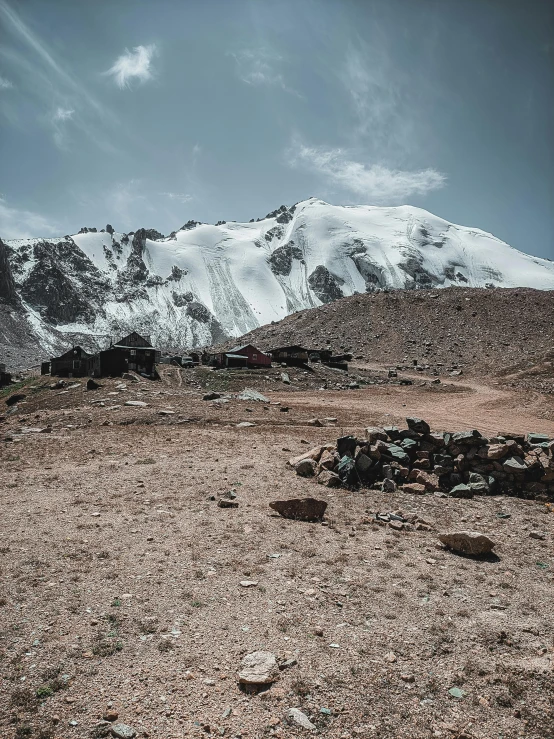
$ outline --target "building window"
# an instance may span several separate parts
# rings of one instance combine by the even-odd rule
[[[253,360],[256,360],[257,359],[257,355],[255,352],[252,356]]]
[[[130,352],[131,356],[135,356],[136,355],[136,351],[137,350],[133,349],[132,348]]]
[[[78,360],[74,360],[73,363],[73,369],[78,369],[79,367],[79,362]]]

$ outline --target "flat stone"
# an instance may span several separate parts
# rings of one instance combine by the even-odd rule
[[[524,473],[527,469],[527,465],[525,463],[520,457],[514,456],[502,462],[502,466],[505,472],[516,474]]]
[[[539,444],[550,441],[550,437],[548,435],[537,433],[528,433],[526,437],[526,441],[530,444]]]
[[[402,486],[402,490],[405,492],[419,495],[423,495],[426,490],[425,485],[418,483],[407,483]]]
[[[450,491],[449,494],[450,497],[459,498],[463,498],[468,499],[473,497],[474,493],[470,486],[462,483],[453,487]]]
[[[127,401],[123,404],[126,406],[133,407],[145,407],[149,404],[143,401],[137,401],[129,400],[131,401]]]
[[[241,422],[235,425],[238,428],[244,428],[253,427],[257,424],[250,422]]]
[[[111,728],[112,735],[118,739],[134,739],[137,734],[135,730],[131,727],[125,724],[114,724]]]
[[[166,416],[175,415],[175,411],[167,410],[162,410],[158,411],[158,414],[162,416]]]
[[[257,651],[247,655],[243,658],[238,676],[239,682],[243,684],[260,685],[273,683],[279,677],[279,668],[277,660],[273,653],[265,651]]]
[[[464,554],[473,555],[481,555],[490,553],[495,548],[495,543],[488,537],[480,532],[472,531],[459,531],[439,534],[438,539],[451,550]]]
[[[321,520],[327,507],[327,502],[319,500],[310,497],[301,499],[292,499],[284,501],[271,501],[268,506],[285,518],[297,520],[310,521]]]
[[[245,401],[264,402],[269,404],[269,399],[260,393],[254,390],[247,388],[237,395],[237,399]]]
[[[296,708],[290,708],[287,712],[287,717],[291,722],[304,729],[313,731],[317,728],[300,709]]]
[[[221,394],[220,394],[216,392],[211,392],[205,394],[202,399],[205,401],[217,400],[217,399],[221,398]]]
[[[244,588],[256,587],[258,585],[258,581],[244,580],[240,582],[240,586]]]

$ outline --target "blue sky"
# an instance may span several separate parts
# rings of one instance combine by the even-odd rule
[[[131,230],[144,226],[168,233],[191,219],[208,222],[257,218],[281,205],[316,196],[336,204],[418,205],[454,223],[482,228],[524,251],[554,259],[554,4],[541,0],[191,0],[96,0],[92,4],[70,0],[0,0],[0,237],[74,234],[82,225]]]

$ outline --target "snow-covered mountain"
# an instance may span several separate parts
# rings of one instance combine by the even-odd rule
[[[83,344],[103,345],[109,337],[135,329],[148,335],[162,348],[189,348],[218,342],[230,336],[237,336],[300,309],[310,308],[353,293],[389,288],[489,287],[524,286],[554,290],[554,262],[523,254],[482,230],[454,225],[417,207],[334,206],[312,197],[289,208],[283,206],[263,219],[246,223],[229,222],[212,225],[190,222],[166,238],[154,230],[141,229],[127,234],[114,232],[110,226],[101,232],[83,228],[79,234],[51,239],[30,239],[7,241],[5,250],[11,274],[0,280],[0,289],[9,292],[13,310],[24,314],[31,330],[45,350],[79,339]]]

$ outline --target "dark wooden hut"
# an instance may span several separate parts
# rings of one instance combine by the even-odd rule
[[[52,376],[65,377],[85,377],[88,373],[88,365],[91,355],[79,346],[75,346],[60,356],[50,359],[50,373]]]

